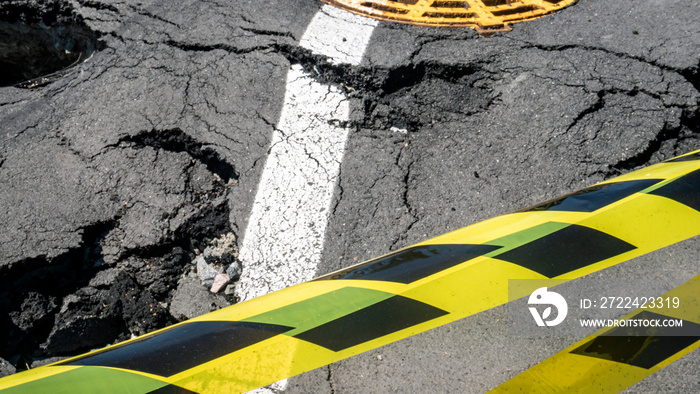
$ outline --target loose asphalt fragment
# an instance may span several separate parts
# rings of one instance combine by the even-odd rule
[[[214,241],[213,245],[207,247],[195,260],[197,274],[203,286],[211,288],[212,293],[218,293],[221,288],[227,284],[233,279],[239,279],[242,268],[240,263],[237,259],[237,252],[235,248],[235,238],[231,232]]]
[[[229,305],[229,303],[216,295],[210,292],[209,288],[202,285],[196,275],[186,275],[178,281],[175,292],[171,299],[170,304],[166,306],[171,314],[179,320],[184,320],[193,318],[207,312],[215,310]]]
[[[15,373],[16,371],[15,367],[10,363],[4,359],[0,358],[0,377],[10,375]]]
[[[205,256],[199,256],[195,261],[199,278],[203,286],[210,287],[213,285],[215,278],[219,273],[218,271],[206,262]]]

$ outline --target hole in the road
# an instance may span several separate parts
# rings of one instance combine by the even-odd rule
[[[577,0],[440,0],[322,0],[325,2],[361,15],[381,20],[428,26],[473,27],[482,35],[488,35],[498,31],[510,31],[509,23],[535,19],[560,10],[576,2]],[[471,12],[457,12],[467,9]]]
[[[89,58],[94,51],[101,49],[97,33],[89,29],[64,3],[47,1],[17,5],[12,2],[0,3],[0,67],[3,71],[0,75],[0,86],[15,86],[29,88],[45,85],[61,77],[73,66]]]

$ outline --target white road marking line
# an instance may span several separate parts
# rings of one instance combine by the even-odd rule
[[[331,199],[337,179],[348,129],[334,125],[329,122],[347,120],[349,111],[347,99],[337,88],[321,85],[305,74],[301,66],[295,64],[288,73],[287,91],[278,127],[273,136],[271,147],[259,186],[239,256],[244,266],[243,275],[236,289],[242,301],[312,279],[321,256]]]
[[[310,23],[300,41],[300,46],[308,49],[315,53],[329,57],[333,64],[344,64],[359,65],[363,57],[366,48],[374,29],[378,23],[377,21],[356,15],[326,4],[314,17]]]
[[[321,257],[331,201],[338,176],[348,134],[348,128],[336,126],[348,120],[349,105],[346,97],[335,87],[321,85],[304,73],[301,66],[294,65],[288,73],[285,98],[277,128],[273,135],[271,146],[239,253],[244,270],[236,289],[237,296],[243,301],[312,279]],[[335,64],[359,65],[377,22],[325,5],[313,18],[300,41],[300,45],[316,54],[325,55]],[[257,394],[268,394],[285,390],[288,383],[286,379],[250,392]]]
[[[289,72],[283,108],[263,172],[239,254],[244,270],[235,292],[242,301],[312,279],[321,256],[330,205],[345,147],[348,129],[336,125],[348,120],[349,106],[346,97],[335,87],[321,85],[305,74],[300,66],[294,65]],[[313,18],[299,44],[316,53],[327,56],[335,63],[359,64],[377,22],[325,5]]]

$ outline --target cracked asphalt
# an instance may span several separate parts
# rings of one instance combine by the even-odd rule
[[[347,95],[350,104],[349,133],[331,206],[318,276],[458,228],[585,187],[599,181],[700,148],[700,3],[690,0],[583,0],[560,12],[538,20],[513,25],[513,31],[484,38],[469,29],[437,29],[379,22],[359,65],[338,64],[298,44],[308,24],[323,4],[315,0],[164,1],[160,0],[54,0],[98,35],[105,47],[52,83],[32,89],[0,87],[0,333],[0,357],[17,366],[48,357],[63,357],[128,338],[180,320],[183,314],[172,309],[172,299],[192,293],[203,313],[235,301],[231,295],[213,295],[188,283],[195,256],[215,239],[226,234],[243,235],[282,108],[288,71],[297,64],[319,83],[335,86]],[[576,338],[525,338],[508,336],[496,322],[505,319],[505,308],[494,309],[291,379],[285,392],[486,391],[572,343]],[[695,238],[582,279],[593,288],[598,277],[649,280],[662,276],[678,284],[698,274],[695,262],[700,246]],[[629,389],[634,392],[700,391],[698,350]],[[40,15],[52,12],[49,6],[20,0],[1,5]]]

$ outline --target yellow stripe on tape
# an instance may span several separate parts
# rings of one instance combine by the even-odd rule
[[[129,383],[133,392],[149,392],[155,387],[182,392],[243,392],[296,375],[508,302],[508,279],[547,279],[570,280],[700,234],[700,155],[698,151],[677,159],[658,164],[538,205],[472,225],[392,253],[265,296],[225,308],[118,345],[0,380],[0,388],[11,388],[12,392],[53,392],[67,380],[58,378],[64,368],[82,367],[84,377],[99,374],[116,378],[106,370],[134,371],[134,379],[119,379]],[[623,368],[609,360],[592,360],[581,355],[568,353],[564,356],[581,366],[581,376]],[[629,382],[641,376],[637,370],[629,373]],[[539,371],[526,375],[536,377]]]

